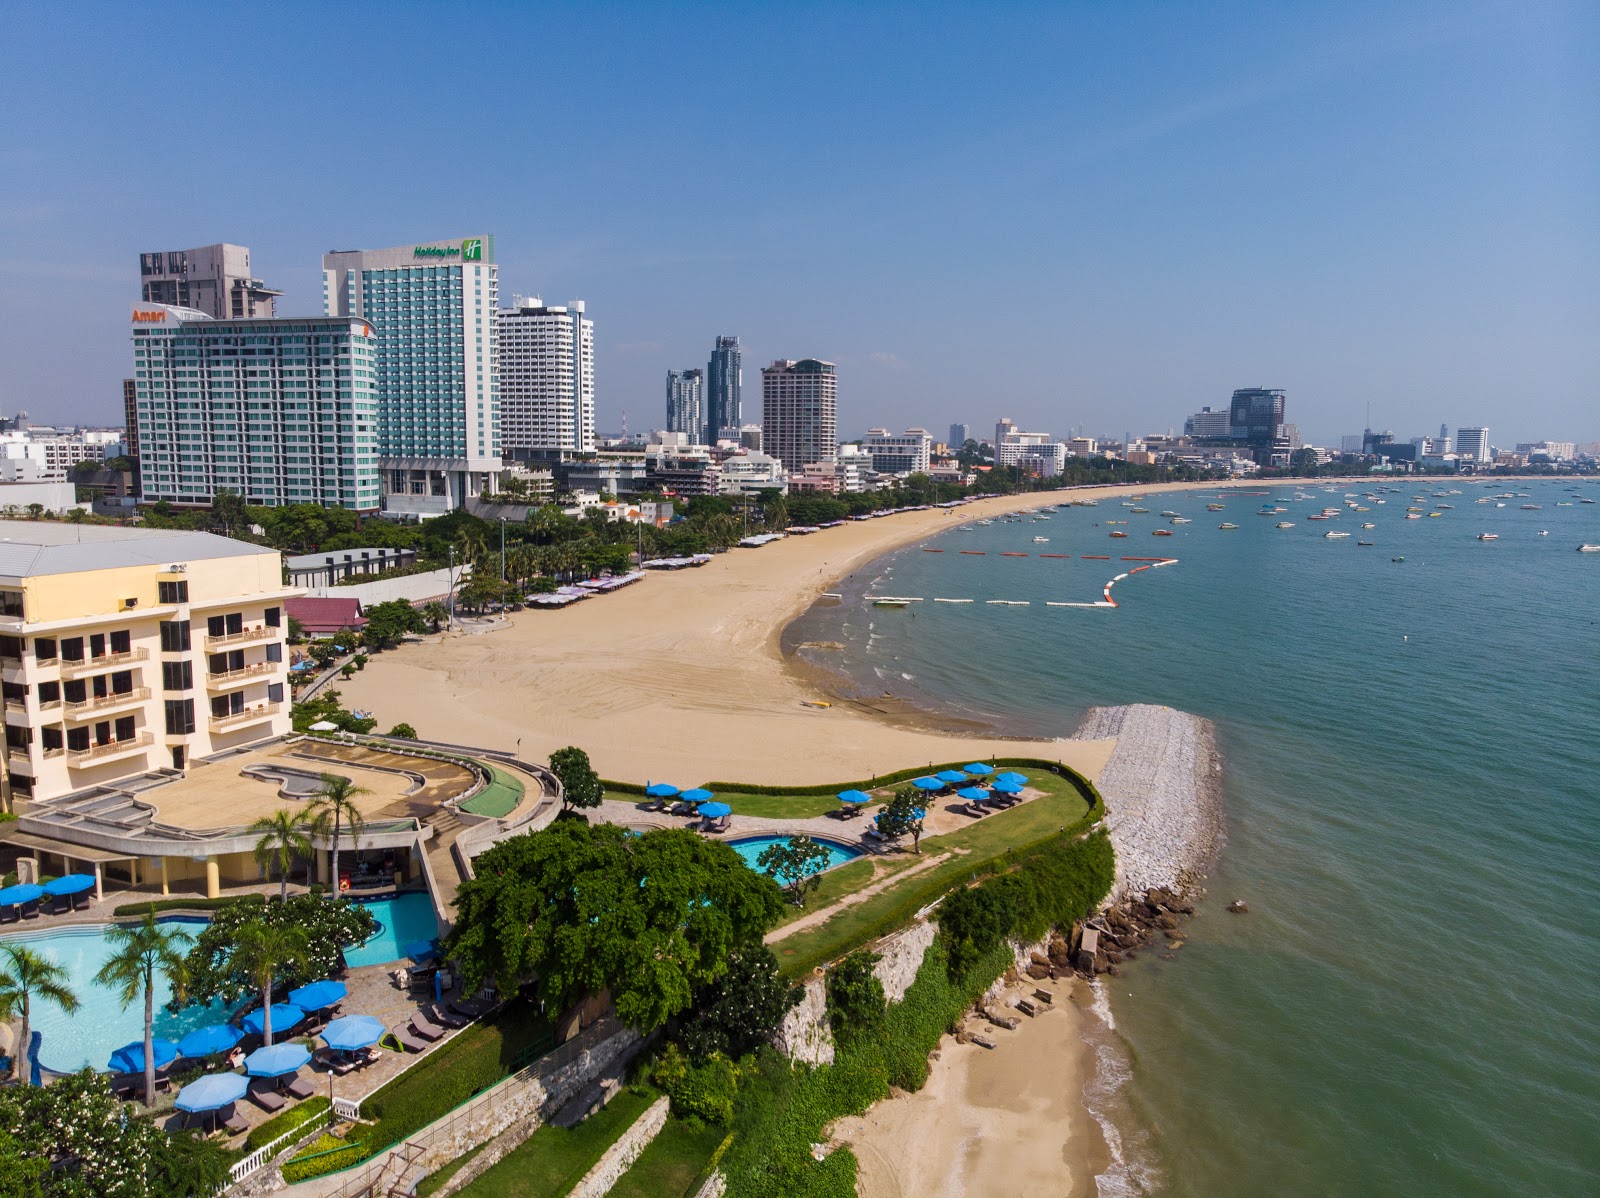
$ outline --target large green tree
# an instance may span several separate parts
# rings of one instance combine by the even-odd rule
[[[811,837],[802,835],[773,843],[763,850],[756,861],[763,872],[783,887],[790,901],[803,908],[807,895],[819,886],[821,872],[826,869],[830,854],[826,847]]]
[[[357,785],[348,777],[326,773],[321,776],[321,786],[313,796],[308,812],[312,828],[316,835],[330,839],[331,873],[329,891],[330,897],[337,897],[339,892],[339,857],[341,837],[344,830],[350,831],[353,846],[359,851],[359,837],[365,822],[355,798],[371,793],[368,789]]]
[[[236,971],[244,975],[257,991],[263,1008],[263,1043],[269,1047],[273,1042],[272,1007],[275,982],[284,974],[304,967],[303,958],[309,946],[309,938],[304,929],[292,926],[268,926],[253,924],[241,928],[235,942],[231,963]]]
[[[258,988],[238,947],[251,927],[296,928],[305,935],[305,944],[294,963],[280,964],[274,975],[274,984],[290,988],[335,974],[341,966],[341,950],[364,942],[378,931],[378,922],[365,906],[340,899],[329,903],[306,893],[276,903],[242,900],[220,906],[197,936],[184,961],[189,980],[185,997],[189,1003],[205,1003],[217,998],[230,1004]]]
[[[876,816],[878,829],[883,835],[892,839],[905,835],[912,835],[915,851],[920,854],[920,838],[923,832],[924,810],[922,804],[927,801],[914,786],[902,786]]]
[[[30,1047],[32,1002],[36,999],[51,1002],[68,1014],[76,1013],[80,1003],[71,986],[67,971],[59,964],[27,945],[7,944],[0,948],[0,1019],[20,1015],[21,1033],[15,1056],[16,1075],[25,1087],[31,1081],[25,1065]]]
[[[493,980],[504,990],[532,980],[547,1011],[560,1012],[586,996],[609,989],[619,1018],[638,1029],[650,1030],[690,1007],[696,991],[726,973],[733,953],[755,948],[780,915],[782,903],[775,883],[749,869],[732,848],[679,829],[650,831],[638,836],[616,825],[559,820],[546,829],[497,844],[474,861],[476,876],[457,891],[457,923],[447,942],[447,954],[458,961],[468,988]]]
[[[691,1057],[700,1062],[717,1052],[735,1060],[765,1043],[790,1009],[800,1001],[802,989],[791,986],[781,978],[778,961],[770,949],[761,944],[731,952],[727,971],[697,991],[691,1016],[683,1020],[678,1036]]]
[[[280,902],[287,902],[288,875],[296,858],[309,859],[315,850],[307,833],[308,826],[301,812],[285,808],[258,819],[249,826],[248,832],[258,837],[253,850],[254,860],[265,870],[277,869],[280,875]]]
[[[586,752],[579,748],[571,746],[553,752],[550,758],[550,767],[562,783],[564,809],[574,808],[587,809],[598,807],[603,799],[604,787]]]
[[[363,639],[369,647],[380,650],[395,645],[407,634],[423,631],[427,626],[426,621],[410,602],[402,598],[375,604],[363,612],[368,622],[363,632]]]
[[[144,1101],[147,1106],[155,1105],[155,1080],[154,1041],[155,989],[158,975],[167,981],[177,1001],[181,1002],[186,988],[187,978],[184,950],[191,938],[176,927],[159,925],[152,910],[138,923],[113,925],[105,935],[112,952],[96,976],[96,982],[116,993],[125,1007],[142,994],[144,1002],[143,1028],[144,1056]]]

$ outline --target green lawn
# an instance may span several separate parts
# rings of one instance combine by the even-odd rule
[[[860,903],[843,909],[821,924],[781,940],[772,946],[786,976],[798,976],[877,934],[886,920],[909,919],[918,908],[973,876],[980,867],[1009,850],[1029,845],[1083,818],[1090,811],[1087,803],[1069,781],[1041,770],[1030,769],[1030,784],[1046,794],[1019,807],[975,820],[954,833],[922,839],[923,856],[953,850],[952,857],[939,866],[915,874]],[[895,859],[914,863],[915,857],[906,852]]]
[[[718,791],[716,799],[728,803],[734,814],[765,818],[800,819],[817,817],[839,809],[841,805],[834,795],[779,795],[753,794],[734,791]],[[604,798],[637,806],[648,801],[645,796],[607,789]]]
[[[509,814],[521,801],[525,792],[524,785],[512,775],[489,763],[478,762],[490,771],[491,780],[481,792],[461,804],[462,809],[474,814],[499,819]]]
[[[559,1198],[568,1193],[606,1151],[660,1096],[651,1089],[630,1086],[623,1089],[608,1105],[570,1130],[544,1125],[508,1155],[459,1192],[464,1198]]]
[[[721,1128],[702,1124],[697,1131],[684,1121],[673,1118],[669,1122],[610,1191],[610,1198],[686,1198],[723,1140],[725,1133]]]
[[[841,865],[824,873],[821,877],[818,889],[807,898],[806,906],[802,908],[786,902],[779,922],[781,926],[834,903],[849,894],[866,886],[873,880],[875,871],[871,859],[859,859]]]

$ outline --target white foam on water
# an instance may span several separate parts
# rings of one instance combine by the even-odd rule
[[[1131,1059],[1118,1035],[1109,999],[1109,988],[1096,979],[1089,983],[1093,997],[1083,1027],[1083,1037],[1093,1053],[1093,1071],[1084,1088],[1083,1103],[1100,1128],[1110,1159],[1106,1169],[1094,1178],[1098,1198],[1138,1198],[1158,1192],[1162,1178],[1146,1142],[1147,1136],[1133,1116],[1127,1094],[1132,1077]],[[1123,1129],[1133,1129],[1126,1136]]]

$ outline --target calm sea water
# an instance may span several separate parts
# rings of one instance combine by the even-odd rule
[[[844,606],[811,612],[791,632],[792,639],[842,640],[846,650],[822,655],[867,693],[893,692],[1027,734],[1068,735],[1087,705],[1147,702],[1178,706],[1216,721],[1226,770],[1227,843],[1178,961],[1142,958],[1109,987],[1122,1055],[1132,1074],[1120,1097],[1127,1163],[1101,1190],[1190,1195],[1600,1195],[1600,556],[1574,553],[1579,542],[1600,543],[1600,505],[1578,505],[1570,483],[1401,486],[1330,523],[1304,517],[1343,500],[1319,487],[1270,489],[1288,515],[1256,516],[1261,498],[1228,497],[1226,512],[1207,512],[1213,494],[1153,495],[1134,516],[1115,499],[1032,522],[976,527],[894,554],[846,581]],[[1093,600],[1123,562],[1080,561],[1080,553],[1177,556],[1178,565],[1137,574],[1115,586],[1118,610],[1043,608],[1043,600]],[[1402,519],[1411,496],[1452,507],[1439,518]],[[874,609],[863,594],[926,596],[907,610]],[[1074,561],[995,557],[1000,551],[1073,553]],[[1530,493],[1499,508],[1472,501],[1505,489]],[[1158,539],[1164,508],[1194,520]],[[1128,539],[1109,540],[1106,520],[1127,520]],[[1026,609],[983,605],[988,598],[1030,600]],[[1222,911],[1234,897],[1249,901],[1250,915]],[[974,605],[932,604],[933,596],[979,599]]]

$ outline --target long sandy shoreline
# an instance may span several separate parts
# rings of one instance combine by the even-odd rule
[[[654,574],[634,587],[563,610],[518,612],[504,629],[481,635],[450,634],[374,656],[364,671],[338,685],[347,706],[373,711],[382,730],[397,722],[411,723],[425,738],[521,751],[538,759],[569,743],[585,748],[605,777],[669,780],[681,785],[721,779],[773,784],[820,783],[872,775],[924,762],[1007,753],[1048,756],[1095,778],[1111,753],[1114,741],[1008,741],[997,735],[953,735],[886,719],[846,704],[818,710],[805,703],[830,697],[816,679],[787,666],[779,649],[783,628],[841,578],[880,555],[966,522],[1072,498],[1106,498],[1173,490],[1219,490],[1214,483],[1091,488],[990,498],[956,509],[905,513],[721,555],[700,569]]]

